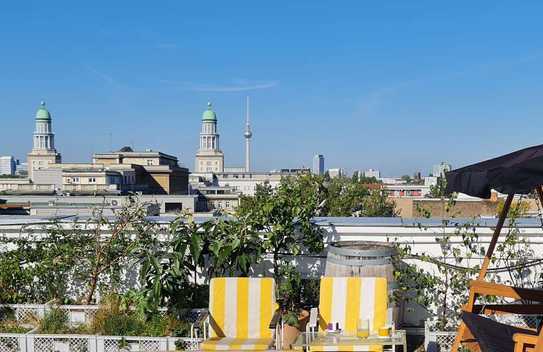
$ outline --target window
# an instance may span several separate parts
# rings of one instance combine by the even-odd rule
[[[172,203],[166,202],[165,205],[165,212],[169,213],[170,212],[178,212],[182,211],[183,207],[182,208],[182,203]]]
[[[149,166],[153,165],[153,160],[149,159],[148,161],[147,159],[147,165]]]
[[[227,208],[231,207],[230,206],[230,202],[228,201],[226,201],[225,206]]]
[[[95,183],[96,182],[96,178],[92,177],[90,178],[88,178],[88,182],[91,183]]]

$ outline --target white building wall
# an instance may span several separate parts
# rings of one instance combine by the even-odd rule
[[[59,190],[62,186],[62,168],[44,168],[42,169],[37,169],[33,171],[33,177],[32,181],[37,184],[50,185]]]
[[[369,178],[371,177],[375,177],[373,178],[379,179],[380,177],[380,172],[379,170],[375,170],[370,168],[371,169],[367,169],[369,170],[364,171],[364,176]]]

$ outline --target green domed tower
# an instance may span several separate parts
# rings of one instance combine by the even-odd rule
[[[216,114],[213,110],[211,102],[208,101],[207,108],[202,115],[202,126],[200,134],[200,144],[197,154],[196,152],[195,168],[196,172],[204,173],[209,172],[224,172],[224,155],[219,146],[219,135],[217,129],[217,118]]]
[[[35,130],[33,134],[33,146],[32,150],[27,157],[29,179],[34,180],[34,170],[45,169],[50,164],[61,163],[61,155],[55,150],[54,135],[52,128],[52,118],[50,113],[48,110],[44,101],[42,101],[35,114]]]

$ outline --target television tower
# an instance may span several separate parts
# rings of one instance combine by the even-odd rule
[[[246,172],[250,172],[250,147],[252,135],[250,124],[250,105],[249,96],[247,96],[246,99],[246,122],[244,134],[245,142],[245,170]]]

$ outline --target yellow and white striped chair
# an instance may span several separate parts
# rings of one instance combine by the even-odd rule
[[[270,327],[272,320],[277,320],[278,316],[275,294],[275,283],[273,278],[238,278],[212,278],[210,284],[209,321],[209,338],[202,343],[201,350],[270,350],[274,344],[274,329]]]
[[[389,316],[388,309],[387,279],[380,277],[322,277],[320,281],[320,298],[318,310],[312,309],[309,323],[307,326],[308,334],[316,330],[325,331],[329,323],[338,323],[344,335],[356,336],[358,321],[362,319],[369,321],[370,334],[377,334],[379,328],[391,323],[387,321]],[[309,351],[382,351],[382,346],[323,345],[310,344]]]

